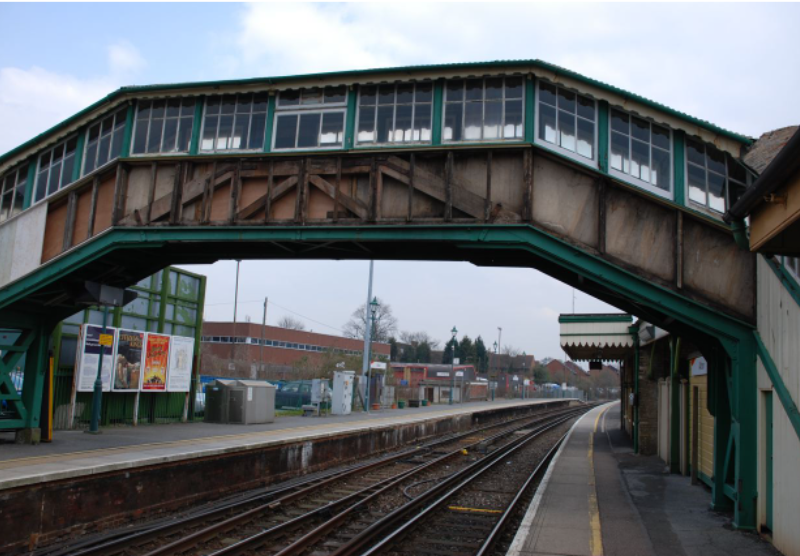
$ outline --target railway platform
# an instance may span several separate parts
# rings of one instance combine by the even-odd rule
[[[6,442],[0,450],[0,497],[4,502],[1,513],[13,534],[5,536],[0,552],[30,550],[48,543],[50,539],[96,532],[147,516],[153,516],[273,484],[303,474],[318,473],[335,466],[363,461],[387,451],[413,445],[427,438],[466,431],[478,425],[580,403],[569,399],[539,399],[535,400],[501,400],[357,414],[333,417],[286,417],[266,425],[183,424],[104,430],[104,434],[61,433],[51,445],[27,446]]]
[[[636,456],[620,428],[620,406],[618,402],[595,407],[576,422],[545,475],[525,515],[506,556],[757,556],[780,556],[771,545],[754,534],[732,530],[728,525],[731,516],[710,510],[710,492],[704,486],[691,486],[689,478],[668,473],[664,464],[657,456]]]

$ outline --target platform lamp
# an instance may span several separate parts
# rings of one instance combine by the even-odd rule
[[[93,391],[90,427],[87,432],[93,434],[100,434],[99,427],[102,397],[102,369],[105,347],[109,342],[107,333],[107,320],[109,307],[123,307],[136,299],[139,295],[135,291],[105,285],[94,282],[86,281],[82,292],[77,297],[77,303],[86,306],[103,306],[103,320],[102,331],[98,340],[98,367]],[[113,357],[113,335],[110,341]]]
[[[455,325],[451,331],[452,337],[451,369],[451,387],[449,393],[449,405],[453,405],[453,391],[455,384],[455,376],[454,372],[455,360],[455,353],[457,330]]]
[[[522,395],[522,399],[526,399],[526,388],[527,390],[525,383],[525,371],[526,353],[524,350],[522,353],[523,361],[522,359],[523,380],[522,384],[523,390]]]
[[[367,384],[365,390],[365,394],[367,410],[369,413],[370,401],[371,366],[372,368],[371,353],[372,343],[374,340],[374,334],[370,334],[370,341],[368,347],[368,360],[370,363],[367,373]],[[374,332],[374,328],[375,318],[380,305],[379,304],[376,297],[373,297],[373,299],[369,304],[369,309],[370,321],[367,325],[370,331]]]

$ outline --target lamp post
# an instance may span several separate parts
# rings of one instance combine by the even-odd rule
[[[455,382],[454,365],[455,367],[455,351],[457,331],[455,325],[451,331],[452,335],[452,342],[451,365],[451,387],[449,393],[449,405],[453,405],[453,393]]]
[[[522,383],[523,391],[522,399],[526,399],[526,391],[527,387],[525,383],[526,379],[525,374],[526,352],[524,350],[522,353],[523,361],[522,359],[523,380],[523,385]]]
[[[490,372],[489,375],[492,387],[491,389],[492,395],[492,402],[495,398],[495,393],[497,382],[497,372],[494,373],[494,381],[492,381],[492,373]],[[493,344],[493,355],[496,356],[498,348],[498,343],[495,341]],[[494,357],[492,357],[490,363],[490,371],[491,371],[492,365],[494,361]]]
[[[371,357],[372,329],[374,326],[375,318],[379,305],[375,296],[369,304],[369,322],[366,324],[370,332],[368,336],[370,339],[367,349],[369,365],[367,373],[367,382],[365,391],[366,409],[369,413],[370,397],[371,367]]]

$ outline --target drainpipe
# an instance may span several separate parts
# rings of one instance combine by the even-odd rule
[[[639,333],[639,326],[635,325],[628,328],[629,332],[632,336],[634,344],[634,402],[633,411],[634,415],[633,420],[633,435],[634,453],[639,454]]]
[[[733,220],[730,224],[734,239],[737,245],[742,249],[746,251],[750,251],[750,247],[747,232],[747,225],[743,219],[738,220]]]

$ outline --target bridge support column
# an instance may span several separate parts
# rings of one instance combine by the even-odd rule
[[[709,377],[713,383],[709,385],[709,396],[713,396],[713,404],[715,420],[714,451],[714,471],[712,497],[712,507],[717,510],[734,510],[733,524],[737,529],[754,530],[756,525],[757,485],[757,403],[756,346],[752,339],[745,336],[737,341],[725,342],[724,351],[718,350],[709,362]]]
[[[40,439],[40,420],[44,387],[47,369],[51,325],[46,319],[16,314],[2,314],[0,318],[0,327],[10,331],[9,337],[16,337],[10,344],[0,346],[0,351],[4,352],[0,360],[0,398],[6,402],[11,417],[0,421],[0,426],[7,429],[16,429],[16,439],[17,443],[36,444]],[[18,393],[12,375],[21,367],[20,363],[24,356],[24,370],[22,382],[22,392]]]

